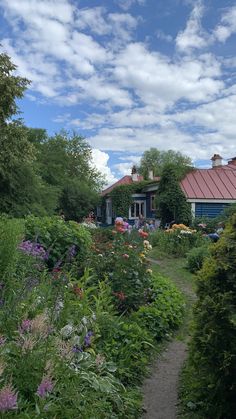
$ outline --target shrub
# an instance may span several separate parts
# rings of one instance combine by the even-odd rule
[[[235,416],[236,406],[235,396],[236,386],[236,321],[236,291],[235,287],[236,273],[235,265],[236,255],[236,214],[234,214],[219,241],[211,247],[211,256],[204,262],[202,270],[198,273],[198,300],[194,312],[194,328],[188,364],[185,373],[185,383],[183,391],[183,398],[186,406],[194,406],[204,417],[218,419],[230,419]]]
[[[138,311],[132,315],[132,318],[136,320],[140,325],[150,332],[154,339],[159,341],[169,336],[170,333],[180,325],[182,321],[185,304],[184,298],[172,282],[158,274],[153,277],[153,302],[147,305],[140,307]]]
[[[78,262],[82,263],[87,259],[92,242],[90,232],[84,227],[73,221],[66,222],[59,217],[45,217],[39,218],[31,216],[26,218],[25,222],[26,228],[26,234],[25,236],[26,240],[32,240],[42,245],[48,252],[48,267],[52,269],[57,262],[61,264],[69,261],[73,255]]]
[[[158,230],[151,234],[150,237],[151,244],[155,247],[159,247],[160,250],[164,253],[172,255],[177,257],[181,256],[185,256],[188,251],[192,248],[200,245],[204,243],[204,239],[200,233],[195,232],[191,230],[186,230],[182,228],[174,228],[176,229],[164,230]]]
[[[187,261],[186,266],[187,268],[190,272],[195,273],[202,268],[204,260],[210,255],[209,247],[206,245],[202,245],[204,246],[197,247],[190,250],[187,254]]]

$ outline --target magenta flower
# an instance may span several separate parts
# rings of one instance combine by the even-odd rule
[[[5,412],[9,410],[12,410],[17,409],[17,394],[14,390],[10,384],[6,385],[0,390],[0,412]]]
[[[47,393],[51,393],[54,387],[54,384],[49,376],[48,377],[44,377],[41,382],[39,386],[38,387],[36,395],[37,394],[40,398],[44,398],[49,394]]]

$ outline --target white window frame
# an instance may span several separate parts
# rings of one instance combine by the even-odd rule
[[[145,197],[142,195],[136,194],[132,197],[134,197],[134,200],[131,205],[137,204],[140,205],[144,204],[143,205],[143,214],[142,214],[145,219],[146,217],[146,200],[139,198]],[[129,219],[133,220],[138,219],[140,214],[135,214],[135,215],[133,218],[131,215],[131,207],[130,205],[129,212]]]

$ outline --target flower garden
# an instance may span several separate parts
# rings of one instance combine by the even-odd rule
[[[72,221],[66,222],[59,217],[49,217],[39,218],[30,216],[23,220],[9,219],[3,216],[0,220],[0,326],[0,418],[81,418],[85,419],[100,418],[140,418],[142,411],[140,386],[159,343],[170,336],[174,329],[181,324],[185,305],[183,296],[168,279],[153,273],[148,261],[148,253],[151,247],[147,233],[140,232],[124,233],[121,225],[116,225],[113,231],[91,228],[88,223],[81,225]]]

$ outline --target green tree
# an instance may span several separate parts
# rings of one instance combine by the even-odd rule
[[[144,177],[144,179],[148,179],[149,170],[153,170],[154,176],[161,176],[164,167],[168,164],[172,164],[175,170],[178,179],[181,179],[192,167],[192,163],[190,158],[186,156],[179,152],[176,152],[172,150],[165,151],[161,151],[156,148],[152,148],[149,150],[145,151],[142,157],[140,164],[139,171]]]
[[[230,419],[235,418],[236,404],[236,302],[236,228],[236,211],[231,217],[220,240],[211,247],[211,255],[205,262],[202,269],[199,273],[197,283],[198,287],[197,292],[198,300],[194,312],[194,323],[193,336],[190,348],[190,356],[185,374],[187,386],[184,390],[187,407],[189,402],[203,413],[203,418]]]
[[[64,214],[66,219],[70,220],[81,221],[84,217],[88,215],[91,210],[93,210],[98,203],[99,199],[99,195],[86,183],[75,178],[70,180],[65,184],[60,197],[60,207]]]
[[[19,110],[16,104],[16,98],[22,98],[25,90],[30,81],[25,78],[23,78],[14,74],[17,67],[12,62],[9,56],[4,53],[0,53],[0,130],[5,125],[7,120],[11,119]]]
[[[177,223],[183,223],[187,225],[190,223],[192,218],[191,213],[191,208],[189,203],[187,203],[185,196],[180,187],[177,175],[176,174],[175,166],[168,164],[163,167],[162,176],[160,180],[156,197],[156,201],[157,213],[161,220],[161,225],[165,227],[165,224],[170,222],[174,220]]]

